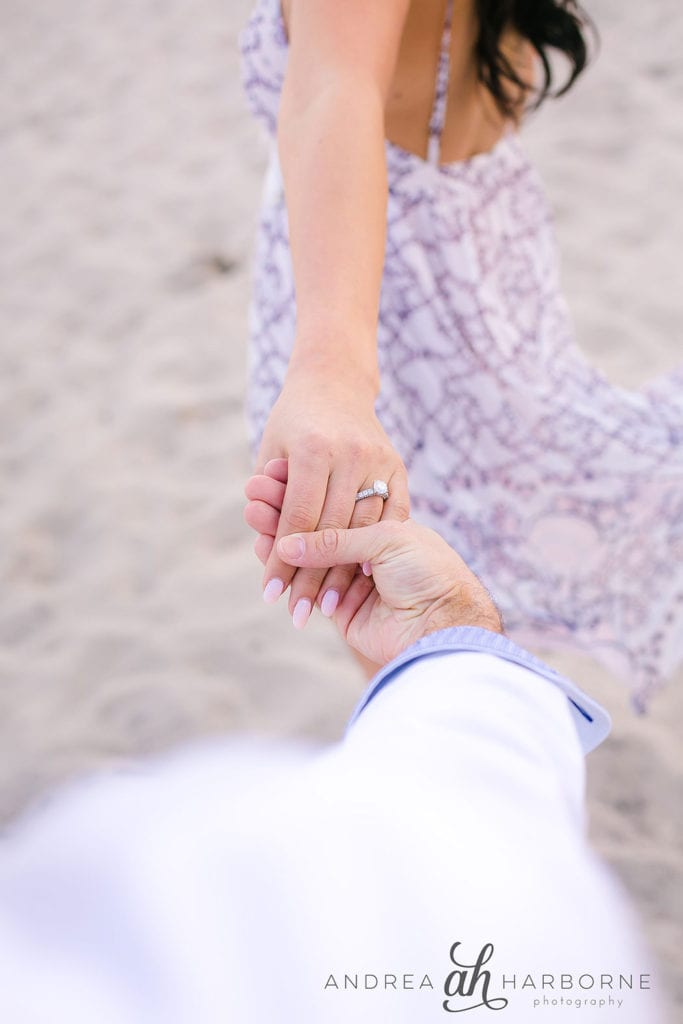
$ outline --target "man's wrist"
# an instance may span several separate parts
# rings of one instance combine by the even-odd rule
[[[504,634],[505,630],[500,613],[493,601],[478,580],[476,586],[463,584],[456,595],[450,595],[432,606],[429,611],[422,638],[440,630],[457,627],[472,627],[485,629],[495,633]]]

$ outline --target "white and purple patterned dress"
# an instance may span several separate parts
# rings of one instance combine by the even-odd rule
[[[638,392],[615,386],[587,362],[574,343],[570,318],[559,286],[556,244],[551,215],[542,185],[515,132],[510,130],[488,153],[441,165],[438,152],[445,110],[452,1],[448,0],[427,161],[387,141],[388,230],[377,334],[382,387],[376,413],[408,469],[413,516],[438,531],[480,575],[502,611],[510,637],[527,646],[570,647],[588,653],[631,683],[637,708],[683,659],[683,369]],[[248,421],[254,453],[284,378],[295,332],[296,306],[282,179],[273,143],[258,230],[252,302]],[[274,136],[288,49],[279,0],[259,0],[241,37],[244,86],[252,110]]]

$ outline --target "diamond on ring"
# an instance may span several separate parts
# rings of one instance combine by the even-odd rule
[[[356,502],[367,497],[376,496],[380,496],[385,502],[389,496],[389,491],[387,483],[385,481],[377,479],[373,481],[372,487],[359,491],[356,496],[355,500]]]

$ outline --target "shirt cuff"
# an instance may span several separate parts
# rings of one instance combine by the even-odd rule
[[[443,629],[425,636],[410,646],[378,672],[361,697],[352,714],[347,727],[348,731],[370,701],[410,663],[416,659],[449,652],[473,652],[491,654],[526,668],[558,688],[565,694],[583,751],[587,753],[594,749],[607,737],[611,727],[611,720],[607,711],[572,682],[502,634],[479,627],[463,626]]]

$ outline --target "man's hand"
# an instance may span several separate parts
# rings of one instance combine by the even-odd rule
[[[359,567],[348,590],[333,613],[334,620],[342,635],[352,647],[376,663],[385,664],[419,638],[446,626],[473,625],[502,633],[500,616],[487,591],[454,550],[433,531],[409,520],[402,522],[388,521],[350,530],[330,528],[311,533],[294,534],[277,540],[277,555],[289,565],[322,569],[333,566],[346,565]],[[267,558],[273,545],[286,485],[282,480],[286,469],[279,460],[266,470],[274,475],[251,477],[246,489],[250,501],[245,511],[246,521],[260,534],[255,547],[261,559]]]

